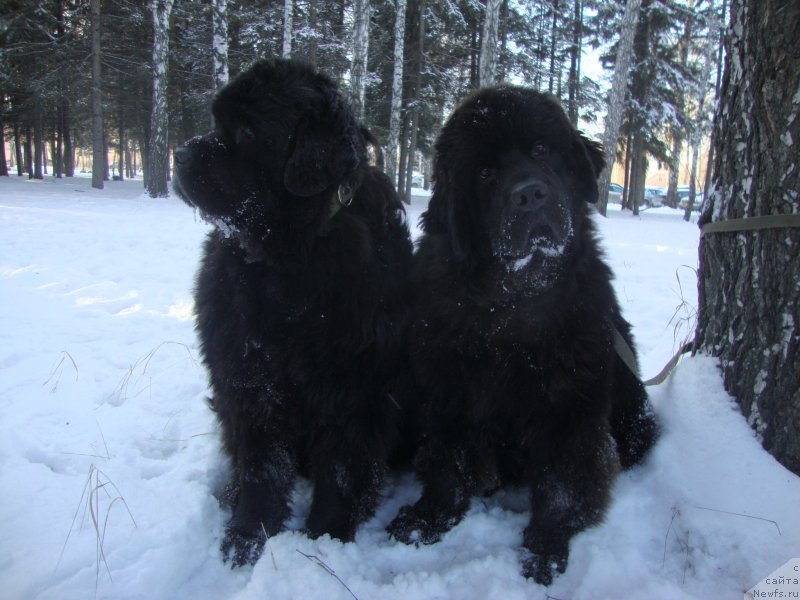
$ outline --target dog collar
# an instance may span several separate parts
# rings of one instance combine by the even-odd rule
[[[350,205],[353,199],[355,190],[352,186],[346,183],[340,184],[330,203],[328,219],[332,219],[342,208]]]

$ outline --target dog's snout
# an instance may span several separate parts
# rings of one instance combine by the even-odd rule
[[[185,146],[180,146],[175,148],[173,153],[175,164],[183,165],[189,162],[191,155],[191,151]]]
[[[532,180],[528,180],[516,186],[511,192],[511,202],[513,206],[521,210],[530,211],[538,210],[547,202],[549,195],[549,189],[547,185],[544,181],[537,179]]]

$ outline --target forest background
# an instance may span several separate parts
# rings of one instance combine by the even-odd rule
[[[0,172],[40,178],[49,172],[58,178],[92,168],[93,149],[98,157],[95,187],[112,178],[131,178],[144,171],[145,184],[153,197],[167,194],[170,149],[211,128],[209,104],[215,90],[260,57],[293,56],[312,63],[338,81],[349,94],[361,118],[387,149],[388,166],[402,195],[409,195],[412,183],[427,186],[432,145],[441,123],[458,100],[482,84],[505,81],[531,86],[558,96],[573,123],[593,133],[608,129],[610,75],[616,65],[625,25],[625,10],[636,4],[630,63],[618,118],[616,181],[625,187],[622,203],[636,212],[645,202],[645,180],[665,186],[667,204],[675,206],[678,183],[693,183],[692,196],[701,197],[713,157],[709,149],[714,97],[718,96],[728,0],[533,0],[63,0],[6,0],[0,16]]]

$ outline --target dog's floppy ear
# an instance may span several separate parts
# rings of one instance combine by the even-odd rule
[[[446,169],[441,166],[441,160],[437,160],[434,167],[434,190],[429,203],[428,208],[422,216],[423,229],[429,233],[438,232],[447,233],[456,260],[463,261],[467,256],[470,245],[470,229],[468,209],[467,205],[457,205],[453,184]]]
[[[579,137],[594,169],[595,177],[599,177],[600,174],[605,166],[605,154],[602,144],[596,141],[588,139],[584,134],[579,134]]]
[[[580,132],[577,136],[579,148],[577,150],[583,152],[587,158],[593,172],[593,177],[585,179],[589,184],[588,194],[585,198],[586,202],[595,203],[598,201],[598,193],[597,180],[605,166],[605,159],[603,147],[600,143],[589,139]]]
[[[298,124],[293,136],[288,157],[284,170],[284,185],[292,194],[303,197],[309,197],[320,193],[337,182],[337,176],[331,164],[339,141],[312,119],[303,119]]]

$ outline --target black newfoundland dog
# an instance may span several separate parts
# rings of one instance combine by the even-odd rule
[[[394,389],[404,372],[402,331],[410,316],[404,296],[412,249],[403,209],[386,175],[368,164],[369,134],[359,126],[332,80],[295,61],[261,61],[224,87],[213,100],[214,131],[175,150],[176,192],[217,227],[209,234],[196,282],[197,329],[213,392],[211,404],[221,425],[223,446],[232,463],[233,475],[227,496],[234,510],[222,544],[223,555],[237,565],[257,560],[267,536],[275,535],[290,514],[289,499],[297,475],[309,476],[314,486],[312,505],[306,520],[307,533],[351,540],[359,523],[373,515],[386,465],[401,440],[402,402]]]
[[[657,427],[640,380],[615,353],[615,336],[632,344],[629,324],[623,319],[610,282],[611,272],[601,258],[588,210],[598,197],[596,178],[604,165],[601,150],[572,127],[557,102],[548,96],[516,86],[481,90],[465,101],[447,121],[436,145],[433,197],[422,219],[424,234],[420,241],[413,274],[416,316],[411,335],[414,372],[424,393],[423,428],[427,436],[415,462],[424,490],[417,504],[403,509],[388,528],[400,541],[434,543],[463,517],[471,496],[490,492],[506,484],[526,486],[530,489],[532,516],[523,536],[523,573],[546,585],[566,567],[570,538],[603,518],[617,471],[639,462],[657,438]]]

